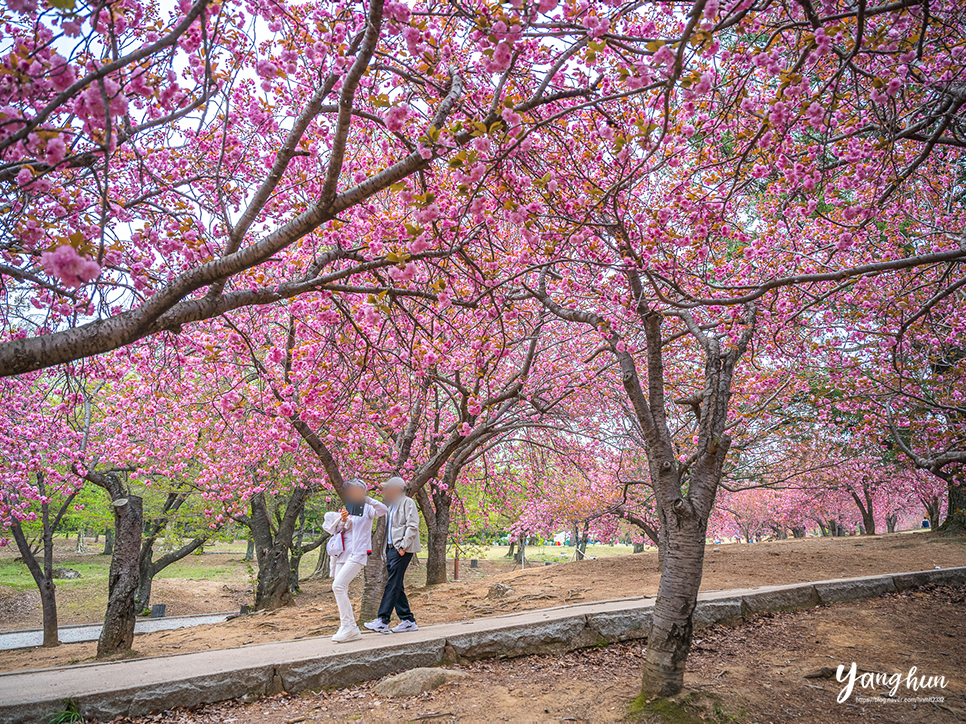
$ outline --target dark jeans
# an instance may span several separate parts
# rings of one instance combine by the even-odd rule
[[[404,577],[413,554],[408,552],[401,557],[395,548],[387,548],[387,557],[388,577],[378,614],[379,618],[385,623],[389,622],[394,609],[399,618],[404,621],[416,621],[409,607],[409,603],[404,588]]]

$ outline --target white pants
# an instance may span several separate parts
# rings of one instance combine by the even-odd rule
[[[340,563],[332,561],[333,582],[332,588],[340,616],[340,630],[357,628],[351,602],[348,595],[348,589],[350,582],[364,569],[364,564],[355,562]]]

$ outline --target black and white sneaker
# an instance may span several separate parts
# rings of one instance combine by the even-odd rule
[[[390,629],[389,625],[381,620],[381,618],[378,618],[363,624],[366,629],[376,632],[386,634],[390,633]]]

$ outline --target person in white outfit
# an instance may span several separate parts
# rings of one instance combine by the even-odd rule
[[[357,478],[344,482],[343,489],[345,503],[361,507],[362,515],[350,515],[346,508],[337,513],[325,513],[322,527],[333,536],[340,535],[342,550],[330,560],[331,571],[334,578],[332,588],[340,616],[340,628],[331,640],[337,643],[344,643],[360,639],[361,635],[354,616],[348,593],[348,586],[364,567],[371,550],[371,536],[373,519],[387,514],[387,507],[383,503],[368,496],[366,484]]]

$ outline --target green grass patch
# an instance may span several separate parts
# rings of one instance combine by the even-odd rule
[[[155,576],[155,579],[174,578],[196,580],[230,581],[243,579],[248,576],[244,566],[238,562],[210,563],[200,563],[197,558],[189,556],[169,566]]]
[[[80,585],[96,580],[102,580],[106,582],[109,572],[109,559],[88,562],[72,562],[54,565],[70,568],[78,571],[82,577],[78,579],[55,579],[55,583],[58,587]],[[24,563],[2,560],[0,564],[0,584],[18,590],[33,590],[36,585],[27,567]]]
[[[627,720],[647,724],[729,724],[741,721],[740,717],[733,716],[721,708],[716,698],[704,692],[691,692],[667,698],[640,695],[629,704],[627,712]]]

